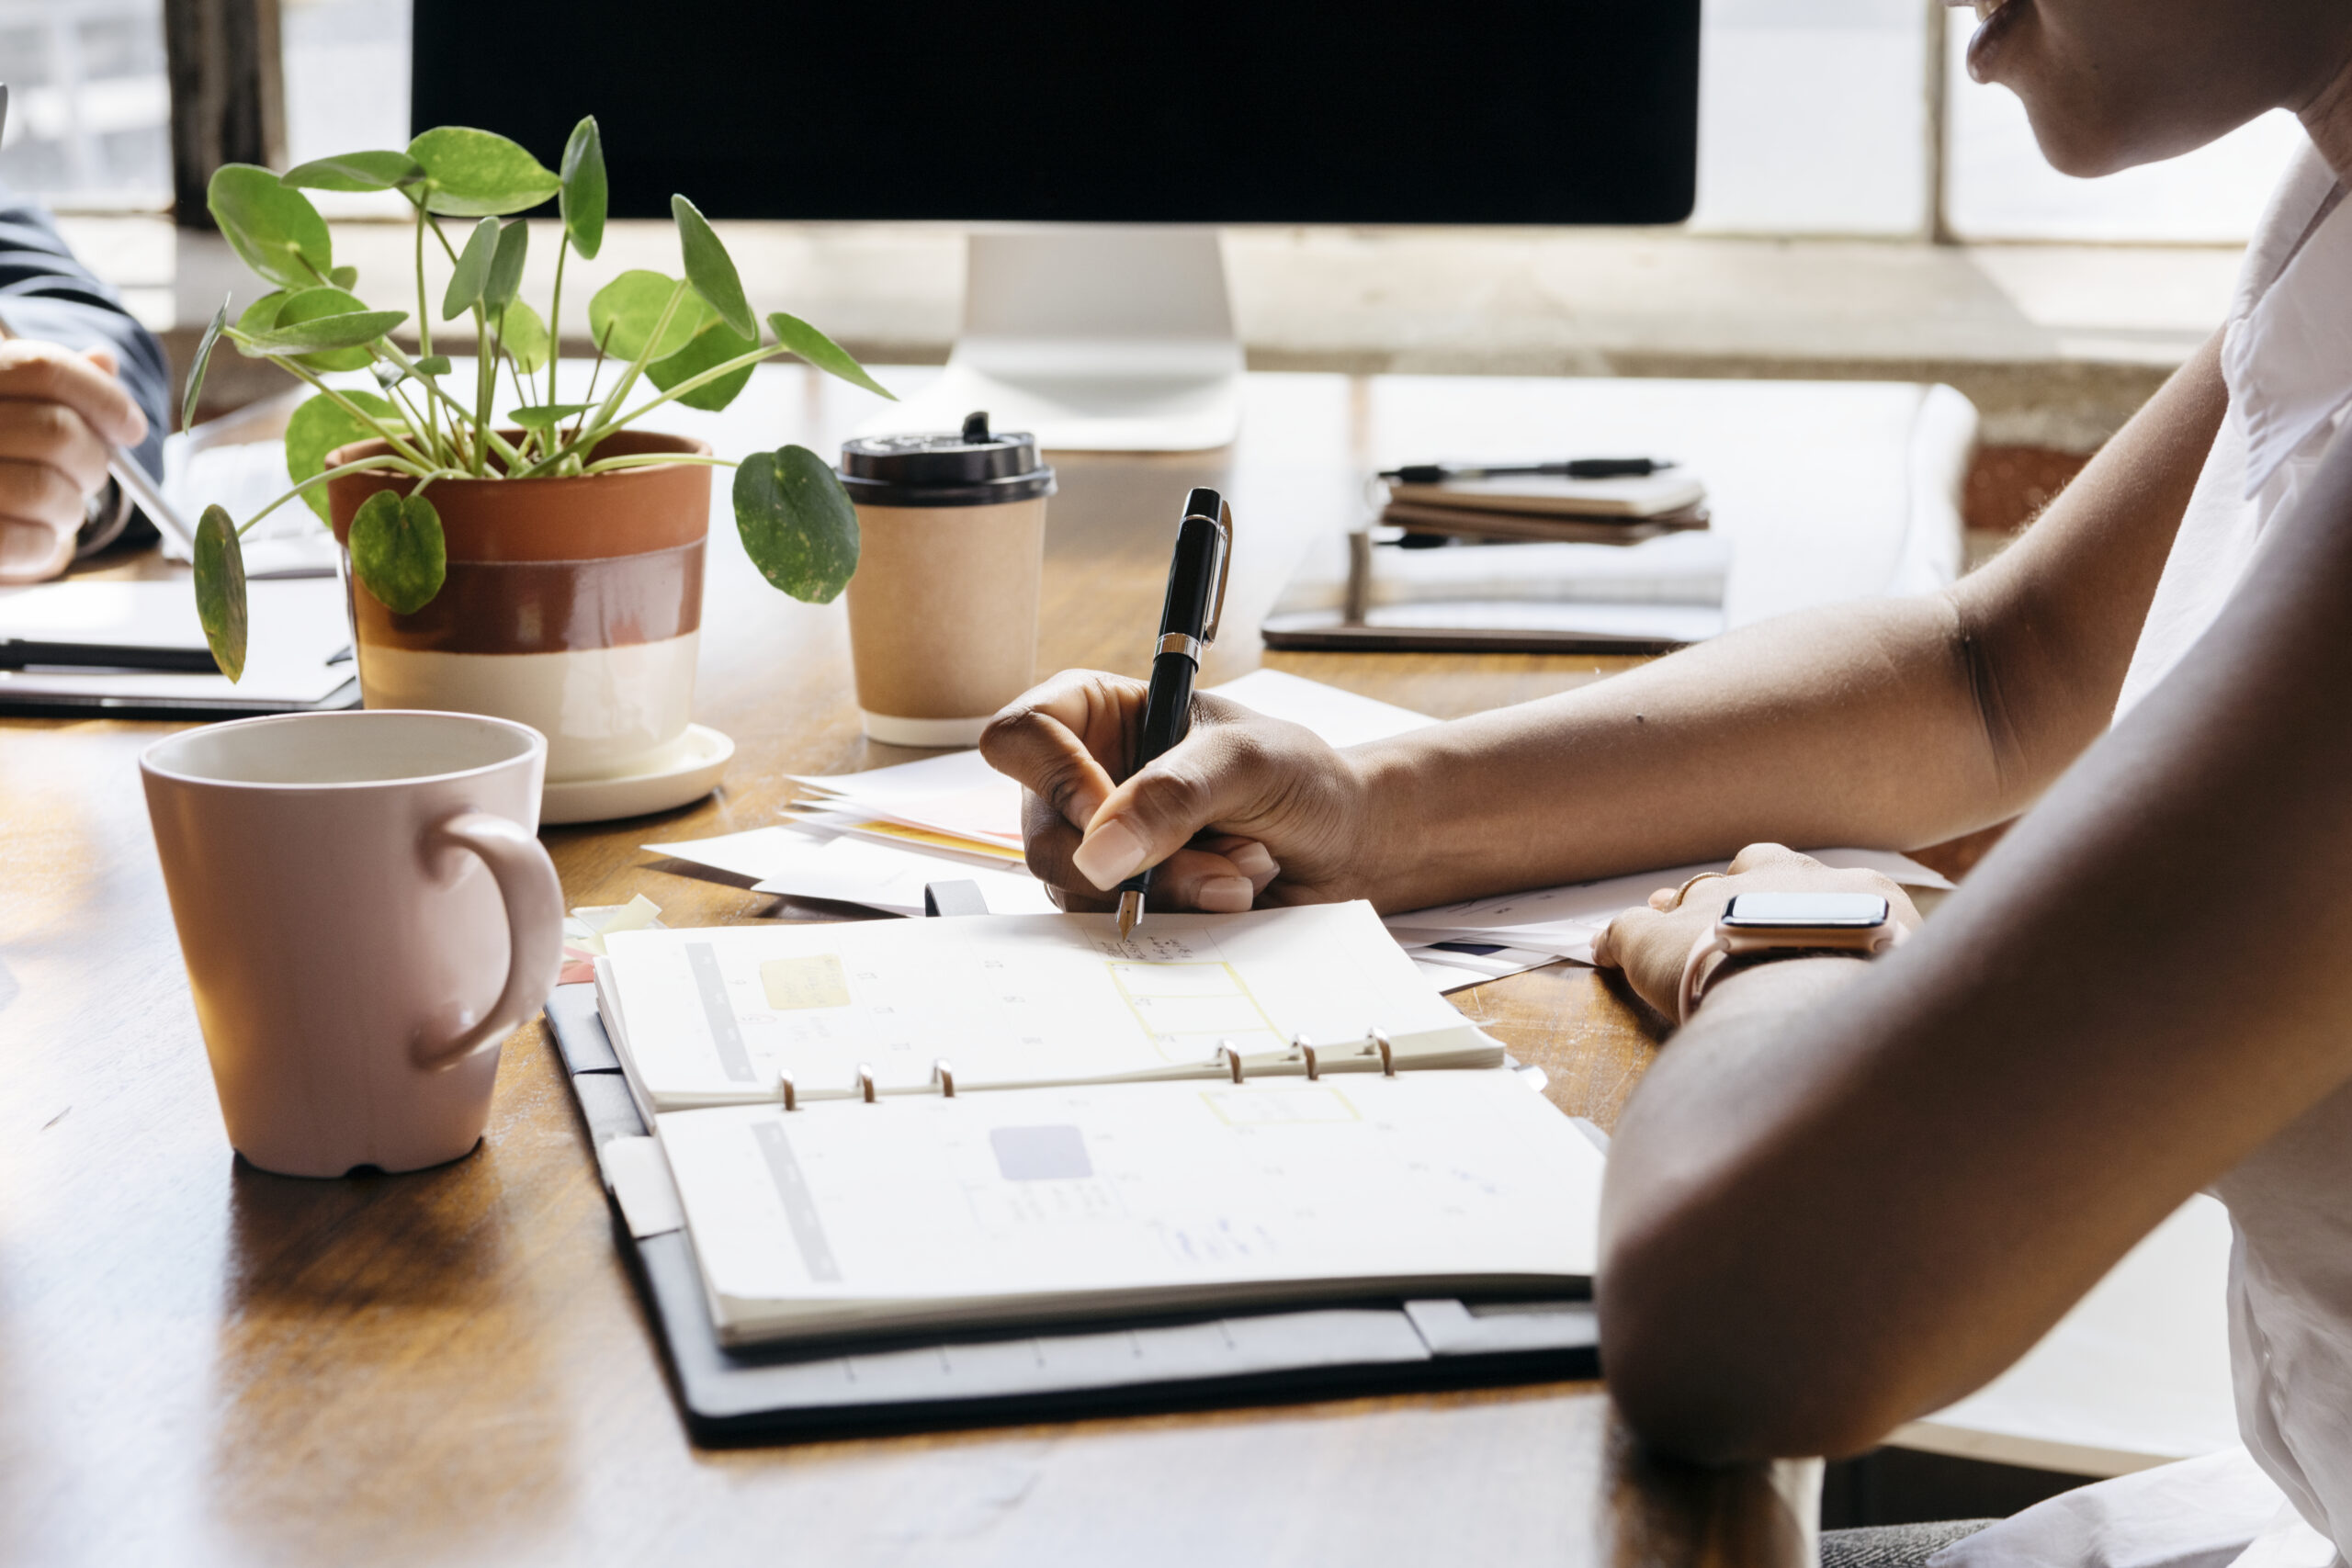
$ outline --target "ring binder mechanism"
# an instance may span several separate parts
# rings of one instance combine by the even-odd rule
[[[944,1058],[938,1058],[933,1063],[933,1077],[944,1098],[954,1098],[956,1092],[952,1064]]]
[[[789,1071],[779,1071],[778,1095],[782,1111],[788,1112],[797,1110],[795,1080]]]
[[[1393,1077],[1396,1076],[1394,1049],[1389,1038],[1384,1031],[1375,1027],[1368,1031],[1369,1039],[1377,1051],[1382,1062],[1383,1076]]]
[[[1293,1039],[1293,1047],[1303,1058],[1306,1078],[1311,1082],[1319,1080],[1320,1069],[1316,1047],[1302,1034],[1294,1034]]]
[[[876,1104],[877,1093],[874,1069],[870,1064],[860,1063],[857,1068],[855,1088],[858,1097],[866,1104]]]
[[[1220,1041],[1216,1059],[1224,1063],[1229,1071],[1231,1081],[1238,1085],[1245,1082],[1243,1056],[1232,1042],[1228,1039]]]

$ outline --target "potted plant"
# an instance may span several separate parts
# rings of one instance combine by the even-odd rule
[[[607,184],[594,117],[574,129],[557,173],[508,138],[460,126],[425,130],[402,152],[368,151],[315,161],[280,175],[253,165],[224,165],[209,187],[209,212],[236,253],[273,288],[230,321],[226,302],[204,333],[186,386],[183,423],[190,422],[210,355],[223,340],[248,356],[270,357],[318,391],[292,413],[286,440],[289,490],[252,519],[205,507],[193,552],[198,615],[218,665],[233,682],[244,666],[248,614],[239,537],[270,510],[300,498],[333,528],[342,547],[367,705],[458,708],[520,719],[549,734],[549,777],[609,775],[679,735],[691,700],[711,466],[733,466],[732,505],[745,549],[770,583],[801,601],[831,602],[855,570],[856,515],[826,459],[794,444],[729,464],[699,441],[629,428],[670,401],[713,412],[731,402],[760,362],[788,353],[862,388],[890,396],[822,332],[782,311],[756,320],[727,249],[690,200],[673,197],[683,276],[632,269],[597,289],[586,307],[597,360],[582,389],[557,385],[565,260],[597,255],[605,224]],[[330,232],[303,189],[400,192],[414,214],[416,353],[392,341],[410,311],[373,309],[355,293],[356,270],[334,265]],[[553,296],[546,320],[518,294],[529,230],[517,217],[554,199],[561,218]],[[432,343],[437,320],[473,318],[475,365],[462,376]],[[437,300],[427,298],[427,249],[446,254],[453,270]],[[327,372],[371,370],[377,391],[328,385]],[[473,220],[453,235],[443,220]]]

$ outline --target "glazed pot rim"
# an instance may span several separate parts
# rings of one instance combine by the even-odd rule
[[[593,481],[623,480],[639,476],[670,474],[687,467],[708,467],[678,463],[654,463],[596,474],[539,476],[532,479],[445,477],[433,480],[435,490],[461,486],[517,486],[530,488],[574,485]],[[619,443],[646,443],[635,451],[621,450],[617,455],[641,455],[647,452],[668,451],[682,457],[713,457],[716,449],[704,438],[666,432],[627,430],[616,432],[598,444],[601,452]],[[390,455],[392,447],[381,437],[371,437],[336,448],[327,454],[322,467],[329,469],[371,457]],[[518,440],[524,434],[518,427],[498,431],[503,439]],[[409,475],[386,472],[381,477],[414,482]],[[347,477],[356,479],[379,477],[363,474]]]

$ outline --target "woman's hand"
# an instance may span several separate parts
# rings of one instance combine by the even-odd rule
[[[107,444],[134,447],[147,435],[146,417],[116,378],[117,361],[106,349],[78,352],[34,340],[0,341],[0,584],[33,582],[56,575],[71,562],[89,499],[107,484]]]
[[[1113,908],[1107,892],[1144,865],[1157,865],[1151,893],[1155,906],[1234,913],[1254,906],[1335,901],[1363,896],[1370,853],[1366,784],[1349,760],[1306,729],[1210,695],[1195,697],[1191,728],[1183,742],[1123,783],[1147,699],[1144,682],[1101,672],[1072,670],[1057,675],[1010,705],[992,720],[979,744],[988,762],[1023,784],[1027,863],[1067,909]]]
[[[1731,862],[1727,874],[1702,875],[1679,888],[1663,888],[1652,894],[1646,905],[1618,915],[1592,944],[1595,964],[1620,969],[1645,1001],[1670,1020],[1677,1015],[1681,974],[1691,949],[1703,934],[1712,932],[1726,903],[1744,892],[1820,892],[1867,893],[1886,897],[1892,919],[1907,931],[1917,929],[1921,917],[1899,884],[1874,871],[1835,869],[1779,844],[1748,845]]]

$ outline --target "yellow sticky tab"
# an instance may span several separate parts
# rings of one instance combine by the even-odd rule
[[[800,1010],[848,1007],[852,1001],[842,964],[837,955],[820,954],[809,956],[768,960],[760,964],[760,977],[768,1004],[775,1010]]]

